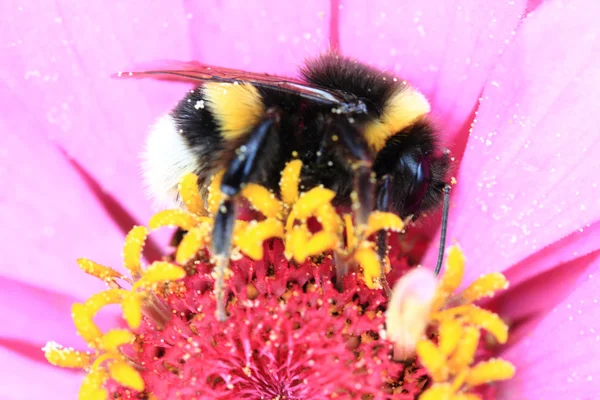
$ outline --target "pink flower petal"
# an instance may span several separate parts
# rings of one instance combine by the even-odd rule
[[[597,324],[600,319],[600,307],[598,296],[600,285],[600,253],[593,260],[589,260],[589,271],[580,279],[574,292],[563,301],[525,338],[502,355],[516,364],[517,376],[503,385],[501,398],[514,400],[527,399],[597,399],[600,376],[600,329]]]
[[[83,378],[83,374],[76,372],[58,368],[45,363],[33,361],[10,351],[0,346],[0,358],[2,362],[2,383],[0,387],[0,398],[4,400],[58,399],[75,399]]]
[[[71,296],[54,292],[50,290],[40,288],[9,279],[0,277],[0,304],[9,305],[0,307],[0,321],[9,321],[0,325],[0,346],[3,340],[15,340],[33,346],[38,350],[47,342],[51,340],[66,346],[74,347],[80,349],[87,349],[87,344],[78,336],[71,318],[71,305],[79,300]],[[101,311],[95,319],[96,323],[113,329],[116,325],[118,310],[108,308]]]
[[[340,7],[340,39],[342,52],[378,66],[394,70],[398,75],[417,86],[431,100],[433,112],[448,141],[452,140],[473,110],[489,73],[514,32],[525,10],[526,0],[483,3],[479,0],[457,1],[404,1],[390,0],[374,2],[367,2],[360,0],[342,0]]]
[[[36,123],[23,115],[7,113],[0,125],[0,147],[3,166],[0,170],[0,181],[5,189],[0,196],[0,219],[3,225],[0,231],[0,241],[2,248],[2,262],[0,266],[0,276],[28,283],[32,285],[81,298],[86,297],[106,287],[100,280],[86,276],[77,266],[76,259],[84,256],[118,268],[122,263],[120,255],[123,244],[123,234],[110,219],[61,151],[45,138],[16,132],[32,132],[36,127]]]
[[[190,36],[192,40],[192,56],[199,61],[222,66],[239,68],[252,71],[294,75],[307,56],[314,56],[327,49],[329,42],[329,30],[330,8],[329,2],[320,0],[306,0],[294,5],[284,1],[209,0],[200,2],[185,2],[190,22]]]
[[[0,27],[0,34],[5,44],[2,64],[0,100],[5,111],[14,115],[5,130],[36,138],[52,138],[88,170],[142,222],[146,222],[150,211],[150,203],[143,192],[139,172],[139,156],[148,127],[158,116],[171,108],[185,91],[184,87],[156,82],[122,81],[110,78],[111,74],[135,64],[164,58],[189,59],[188,21],[180,2],[154,3],[138,0],[115,3],[87,4],[71,0],[31,4],[12,1],[2,2],[0,9],[5,21]],[[30,121],[26,130],[21,123],[24,119]]]
[[[528,323],[538,321],[542,318],[574,290],[582,275],[589,269],[591,264],[598,258],[598,251],[562,264],[552,264],[553,268],[530,279],[518,285],[511,285],[509,289],[493,300],[494,310],[513,326],[509,340],[512,343],[520,340],[521,336],[529,333],[532,327]]]
[[[577,5],[554,2],[543,3],[526,21],[501,59],[484,92],[475,127],[470,137],[451,205],[449,239],[458,241],[466,251],[469,265],[466,282],[484,272],[505,270],[543,248],[578,230],[587,231],[588,226],[600,218],[600,180],[594,172],[600,165],[595,155],[600,151],[600,114],[596,110],[600,100],[600,46],[597,38],[600,31],[595,16],[600,9],[597,2],[590,0]],[[434,249],[430,249],[426,262],[429,266],[435,260]],[[600,246],[587,247],[586,253]]]

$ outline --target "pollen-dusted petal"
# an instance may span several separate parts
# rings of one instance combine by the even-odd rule
[[[500,272],[496,272],[483,275],[470,284],[460,295],[465,301],[473,302],[485,297],[492,297],[497,291],[509,288],[508,287],[508,282],[504,275]]]
[[[465,258],[463,252],[458,246],[454,245],[449,248],[446,263],[446,269],[441,279],[441,288],[450,293],[460,286],[464,275]]]
[[[193,213],[199,215],[204,215],[206,211],[199,191],[198,184],[198,176],[193,173],[187,173],[182,179],[179,185],[179,192],[181,199],[188,210]]]
[[[84,258],[78,258],[77,262],[79,266],[83,271],[104,281],[108,283],[113,281],[116,279],[126,279],[123,275],[117,271],[111,268],[97,263],[88,259]]]
[[[103,369],[97,368],[99,369],[93,369],[84,379],[80,388],[78,396],[78,400],[105,400],[108,398],[108,394],[107,390],[103,388],[103,386],[109,377],[108,373]]]
[[[327,203],[320,207],[316,210],[315,215],[319,223],[321,224],[324,231],[333,232],[337,233],[341,227],[341,220],[334,207],[329,203]]]
[[[123,317],[131,329],[136,329],[140,327],[142,316],[142,303],[140,295],[136,292],[129,292],[123,299],[121,303],[123,313]]]
[[[304,261],[308,256],[304,251],[308,242],[310,237],[310,233],[306,225],[307,224],[295,225],[291,230],[287,230],[284,255],[288,260],[294,258],[294,260],[300,263]]]
[[[117,351],[120,346],[123,345],[132,343],[135,339],[135,335],[131,331],[123,329],[112,329],[103,335],[100,341],[100,347],[106,351]]]
[[[346,237],[347,247],[350,249],[354,249],[357,244],[357,239],[355,233],[354,225],[353,223],[352,216],[349,214],[345,214],[343,217],[346,230]]]
[[[439,347],[442,352],[447,356],[453,353],[459,344],[463,333],[463,328],[461,323],[456,320],[452,319],[450,320],[446,320],[441,322],[439,329]]]
[[[186,275],[185,270],[181,267],[171,263],[163,261],[155,261],[145,270],[142,277],[134,286],[134,288],[145,286],[150,286],[156,283],[167,281],[173,281],[183,279]]]
[[[421,363],[430,373],[434,381],[438,382],[447,380],[448,372],[446,366],[446,357],[438,347],[432,342],[429,340],[425,339],[419,341],[416,347],[416,351]]]
[[[120,384],[131,389],[138,391],[144,390],[144,382],[141,375],[136,369],[126,362],[122,361],[114,361],[109,365],[108,369],[110,377]]]
[[[210,183],[208,187],[207,206],[208,209],[211,214],[215,214],[218,210],[220,204],[223,197],[223,195],[220,189],[221,184],[222,180],[225,170],[222,170],[215,174],[212,178]]]
[[[439,383],[435,383],[429,388],[424,392],[423,392],[419,398],[419,400],[453,400],[453,391],[451,385],[445,383],[441,384]]]
[[[252,207],[262,213],[266,218],[276,217],[281,215],[282,205],[270,191],[261,185],[250,183],[245,186],[242,190],[241,193],[250,203]]]
[[[302,160],[296,159],[287,163],[282,173],[280,181],[280,190],[282,201],[290,207],[298,198],[299,194],[299,185],[302,166]]]
[[[177,209],[165,210],[159,212],[152,216],[148,224],[149,228],[153,230],[163,227],[178,227],[186,231],[191,229],[202,222],[212,221],[211,219],[206,217],[200,217],[185,211]]]
[[[471,326],[464,327],[464,332],[454,353],[448,361],[448,365],[450,366],[451,370],[457,373],[463,370],[473,363],[479,342],[480,337],[480,333],[479,329]]]
[[[369,237],[374,233],[381,230],[401,231],[404,226],[402,219],[398,216],[392,213],[387,212],[375,211],[370,214],[368,220],[368,224],[367,228],[365,232],[365,237]]]
[[[141,260],[142,252],[148,233],[147,227],[142,226],[134,226],[128,233],[125,239],[124,249],[123,252],[124,265],[131,273],[135,278],[141,274]]]
[[[266,218],[268,219],[253,224],[249,224],[244,233],[242,233],[237,237],[236,244],[244,254],[255,260],[259,260],[263,258],[263,242],[268,239],[276,237],[281,238],[284,236],[283,223],[275,218]]]
[[[422,268],[416,268],[407,273],[395,284],[385,313],[386,321],[386,330],[389,340],[394,343],[394,359],[404,359],[413,355],[417,343],[423,336],[428,325],[432,302],[435,296],[437,285],[437,281],[432,271]]]
[[[304,194],[295,202],[287,221],[286,230],[290,230],[295,219],[303,220],[313,215],[316,210],[323,205],[331,202],[335,196],[335,191],[321,187],[315,187]]]
[[[490,382],[511,379],[515,374],[515,367],[510,362],[500,359],[491,359],[491,360],[480,362],[470,369],[466,379],[468,385],[475,386]]]
[[[322,230],[316,233],[310,237],[305,250],[308,256],[314,256],[319,255],[329,250],[332,250],[336,248],[338,241],[338,237],[334,233]]]
[[[193,228],[188,231],[183,238],[177,248],[175,257],[177,262],[182,265],[186,264],[190,260],[195,257],[198,252],[207,245],[210,240],[210,224],[201,224],[201,225]]]
[[[71,309],[71,313],[74,324],[78,334],[92,347],[93,347],[96,340],[101,337],[102,333],[100,329],[95,324],[93,321],[93,315],[84,304],[74,303]]]
[[[372,248],[368,247],[362,247],[355,251],[354,257],[363,270],[363,275],[365,283],[369,288],[374,289],[378,287],[378,283],[374,281],[381,276],[381,268],[378,255]]]
[[[84,369],[89,367],[93,361],[93,353],[78,351],[71,348],[65,348],[55,342],[48,342],[43,349],[45,357],[51,365],[67,368]]]

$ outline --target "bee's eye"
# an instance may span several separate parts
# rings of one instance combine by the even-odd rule
[[[430,161],[427,155],[422,155],[416,158],[411,157],[400,160],[404,167],[408,169],[408,176],[409,178],[406,183],[407,187],[406,197],[404,203],[404,213],[408,215],[417,213],[423,201],[429,185],[431,176],[431,166]]]

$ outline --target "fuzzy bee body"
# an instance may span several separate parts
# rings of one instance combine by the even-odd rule
[[[353,205],[356,226],[365,227],[370,212],[374,209],[393,212],[402,217],[414,216],[439,206],[443,197],[447,216],[448,187],[445,182],[449,167],[448,153],[440,149],[434,129],[426,117],[431,108],[424,96],[404,82],[382,72],[335,54],[327,54],[308,63],[301,71],[304,81],[186,63],[183,68],[132,73],[136,76],[194,82],[197,86],[171,112],[157,123],[150,133],[144,159],[144,175],[152,194],[160,200],[176,200],[178,183],[183,175],[192,172],[198,175],[200,188],[205,198],[208,181],[219,171],[225,171],[219,187],[224,197],[215,215],[211,246],[216,262],[217,283],[215,289],[219,306],[219,317],[225,319],[223,280],[230,254],[238,194],[247,183],[258,183],[278,194],[280,174],[290,160],[298,158],[302,161],[300,184],[304,192],[320,184],[334,191],[336,205]],[[387,247],[384,232],[377,234],[380,259],[384,258]]]
[[[339,134],[328,125],[332,116],[339,116],[336,104],[316,101],[300,91],[284,90],[273,84],[261,86],[245,80],[243,75],[233,82],[208,81],[192,90],[175,108],[170,115],[163,117],[152,130],[147,146],[144,165],[145,177],[152,193],[158,200],[171,201],[177,197],[177,184],[182,175],[189,172],[197,173],[204,194],[207,182],[216,172],[227,168],[234,158],[245,150],[245,141],[268,110],[277,110],[279,129],[259,148],[255,167],[247,181],[261,184],[278,193],[280,174],[288,161],[298,157],[303,163],[301,183],[305,190],[320,184],[337,192],[335,203],[348,206],[354,183],[352,157]],[[432,209],[440,203],[448,167],[448,159],[439,147],[434,129],[427,119],[429,105],[423,97],[404,82],[357,62],[329,54],[309,63],[302,73],[306,81],[303,87],[334,92],[339,99],[355,106],[360,112],[343,113],[364,136],[357,141],[370,155],[373,170],[379,183],[386,174],[396,182],[390,189],[388,209],[404,217]],[[418,181],[416,166],[426,158],[428,162],[425,179]],[[400,117],[390,123],[389,113],[399,112]]]

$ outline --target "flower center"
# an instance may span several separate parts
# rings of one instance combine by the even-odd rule
[[[159,211],[149,222],[150,230],[172,225],[187,231],[172,256],[142,268],[141,253],[149,231],[144,227],[134,227],[125,239],[124,264],[129,276],[84,258],[77,261],[83,270],[105,281],[110,288],[71,308],[75,328],[92,350],[87,352],[64,348],[51,341],[44,349],[48,361],[57,366],[84,369],[88,372],[79,392],[79,399],[133,398],[160,399],[178,398],[201,399],[227,398],[276,399],[380,398],[401,393],[412,399],[422,393],[422,399],[479,399],[472,389],[495,380],[508,379],[515,373],[511,365],[503,360],[476,361],[481,329],[489,331],[500,344],[507,340],[507,328],[497,315],[476,306],[472,303],[507,286],[502,274],[485,275],[459,294],[453,294],[462,279],[464,264],[461,251],[454,247],[449,253],[447,270],[439,283],[434,281],[430,295],[414,297],[400,281],[389,302],[380,284],[382,272],[374,244],[367,239],[380,230],[402,230],[403,222],[393,214],[373,211],[366,226],[353,227],[350,215],[340,217],[331,203],[335,193],[320,186],[300,195],[298,184],[301,162],[291,161],[281,175],[281,202],[263,186],[249,184],[241,193],[261,216],[260,220],[236,222],[233,240],[235,247],[228,269],[216,274],[208,252],[213,219],[222,195],[218,190],[219,174],[211,182],[206,208],[201,200],[195,175],[185,176],[180,186],[180,196],[187,209]],[[102,332],[92,318],[108,304],[120,304],[128,328]],[[340,276],[338,261],[360,267],[356,272]],[[229,320],[222,322],[218,320],[219,299],[223,299]],[[399,258],[391,257],[391,268],[406,269],[407,265]],[[316,219],[319,229],[311,229],[308,219]],[[406,333],[406,327],[420,327]],[[227,278],[226,290],[220,282]]]

